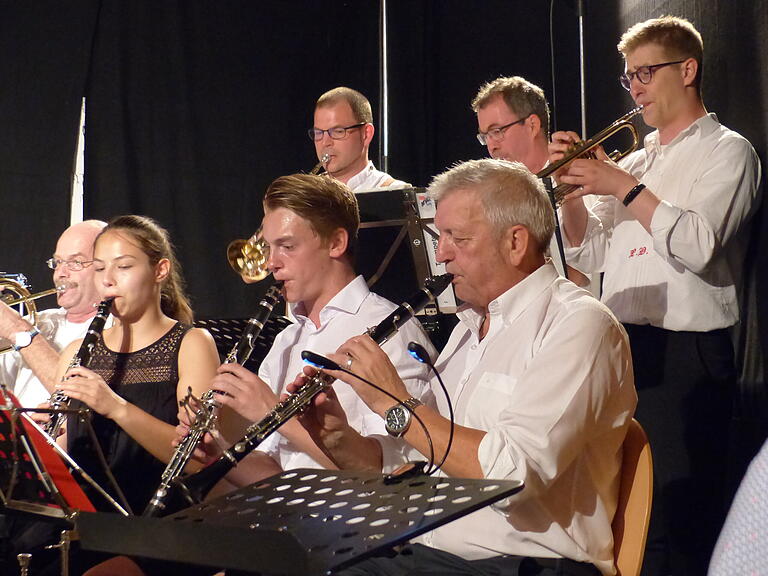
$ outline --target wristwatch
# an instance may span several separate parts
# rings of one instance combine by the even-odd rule
[[[18,332],[13,335],[13,339],[14,343],[12,347],[15,351],[19,351],[24,348],[30,345],[34,337],[40,333],[36,326],[32,328],[32,329],[28,331]]]
[[[385,415],[385,428],[390,435],[398,438],[403,436],[409,428],[412,417],[412,412],[417,407],[424,404],[413,396],[406,400],[386,410]]]

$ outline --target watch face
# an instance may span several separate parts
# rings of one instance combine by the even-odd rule
[[[409,413],[406,408],[401,405],[397,405],[387,411],[385,423],[387,429],[390,434],[401,434],[406,428],[410,420]]]
[[[15,342],[16,346],[21,348],[30,345],[32,340],[32,336],[27,332],[21,332],[16,334],[15,338]]]

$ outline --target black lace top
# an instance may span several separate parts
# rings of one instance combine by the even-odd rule
[[[173,424],[177,422],[178,355],[183,336],[191,327],[178,323],[155,343],[135,352],[119,353],[107,349],[101,337],[95,347],[88,367],[103,377],[109,386],[125,400],[161,420]],[[112,421],[93,412],[92,424],[107,461],[111,470],[134,512],[140,515],[159,482],[165,465],[150,454]],[[107,481],[88,435],[86,427],[70,418],[68,424],[68,444],[69,452],[82,468],[114,496],[114,490]],[[94,497],[94,503],[98,509],[106,510],[101,497]]]

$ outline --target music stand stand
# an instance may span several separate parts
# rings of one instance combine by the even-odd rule
[[[444,478],[421,476],[390,482],[382,474],[308,469],[300,469],[282,473],[247,487],[165,518],[126,518],[103,514],[82,514],[76,519],[82,547],[86,549],[222,568],[239,569],[273,575],[303,576],[336,572],[361,560],[511,495],[523,488],[518,481]]]
[[[433,225],[434,205],[423,188],[408,187],[403,189],[374,191],[356,194],[360,215],[360,225],[358,255],[356,266],[365,277],[370,288],[394,302],[401,302],[422,285],[426,277],[445,273],[444,267],[436,262],[434,252],[438,235]],[[438,309],[444,313],[456,312],[456,302],[451,288],[442,293],[434,304],[425,309],[425,315],[435,315]]]
[[[92,504],[44,435],[36,426],[30,424],[26,409],[17,407],[8,391],[2,391],[0,399],[6,403],[0,405],[0,499],[7,510],[30,513],[43,519],[71,521],[75,510],[96,511]]]

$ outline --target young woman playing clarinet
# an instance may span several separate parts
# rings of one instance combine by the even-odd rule
[[[205,330],[191,327],[192,311],[183,290],[181,273],[166,231],[151,219],[143,216],[128,215],[114,218],[97,238],[94,247],[94,277],[102,300],[114,299],[111,310],[115,319],[114,326],[104,331],[93,349],[88,367],[67,367],[81,344],[76,341],[63,352],[60,360],[58,389],[70,398],[86,405],[93,413],[92,424],[106,460],[131,509],[139,514],[147,503],[173,450],[171,443],[175,436],[179,400],[185,397],[189,389],[198,397],[206,390],[220,362],[212,337]],[[92,475],[100,468],[95,460],[96,453],[84,424],[69,416],[65,435],[68,451]],[[111,493],[109,483],[101,483]]]

